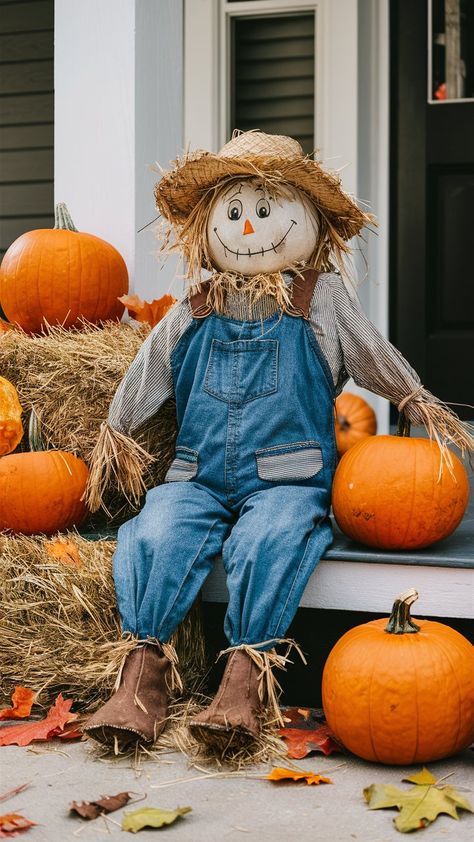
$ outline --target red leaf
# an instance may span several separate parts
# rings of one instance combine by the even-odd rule
[[[321,752],[325,755],[329,755],[335,752],[341,752],[341,748],[332,738],[332,733],[328,725],[321,725],[314,729],[309,729],[287,728],[279,729],[278,735],[287,742],[288,756],[295,759],[301,759],[312,752],[317,751]]]
[[[37,695],[35,691],[21,686],[16,686],[12,695],[12,707],[0,710],[0,720],[11,719],[20,719],[30,716],[32,705]]]
[[[137,321],[147,323],[153,327],[160,321],[175,302],[177,300],[172,296],[167,294],[150,302],[143,301],[136,295],[126,295],[119,298],[128,310],[130,317]]]
[[[341,752],[342,748],[338,744],[325,720],[324,714],[321,709],[305,708],[285,708],[283,712],[284,718],[289,724],[284,728],[280,729],[278,733],[281,738],[285,740],[288,748],[288,756],[294,759],[300,759],[317,750],[328,756],[336,751]]]
[[[18,814],[13,813],[11,814],[7,814],[0,816],[0,838],[12,838],[27,830],[36,824]]]
[[[36,740],[46,740],[51,738],[62,731],[67,723],[77,719],[77,714],[71,714],[70,709],[74,700],[64,700],[61,693],[59,694],[54,704],[50,709],[45,719],[38,721],[5,727],[0,729],[0,746],[13,745],[25,746]]]

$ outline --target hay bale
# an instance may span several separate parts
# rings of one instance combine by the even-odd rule
[[[67,564],[51,556],[47,549],[57,540],[40,537],[11,537],[0,534],[0,599],[3,614],[0,618],[1,690],[8,700],[15,684],[22,684],[37,690],[43,688],[40,701],[49,705],[59,692],[76,699],[78,709],[91,711],[110,694],[122,657],[133,645],[133,641],[121,638],[111,568],[115,540],[88,541],[74,533],[65,533],[62,537],[77,546],[79,563]],[[205,660],[199,606],[196,606],[178,630],[174,640],[180,660],[180,670],[187,694],[196,691],[203,677]]]
[[[148,326],[132,327],[128,324],[109,322],[100,327],[85,323],[81,330],[66,330],[61,327],[48,327],[43,336],[31,336],[18,329],[9,331],[0,337],[0,373],[16,386],[25,413],[34,408],[41,424],[43,440],[47,447],[67,450],[82,458],[89,464],[92,452],[97,440],[101,423],[106,419],[109,406],[116,389],[150,330]],[[176,428],[175,403],[169,400],[149,425],[137,434],[138,440],[157,459],[145,480],[147,487],[152,487],[161,482],[173,457]],[[114,489],[110,489],[110,494],[107,500],[107,510],[127,516],[131,510],[122,497],[118,498]]]

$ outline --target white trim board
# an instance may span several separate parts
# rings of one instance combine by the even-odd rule
[[[474,570],[464,568],[436,567],[329,560],[321,560],[310,578],[299,607],[382,613],[389,613],[395,596],[414,586],[420,595],[413,612],[415,616],[471,618],[474,612]],[[210,602],[228,602],[228,596],[224,567],[219,559],[205,584],[203,590],[203,600]]]

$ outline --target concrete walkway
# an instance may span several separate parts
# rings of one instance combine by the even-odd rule
[[[158,760],[146,760],[138,770],[132,769],[129,761],[99,761],[86,743],[59,744],[55,743],[37,743],[30,748],[0,747],[1,792],[27,782],[32,782],[27,790],[0,804],[0,813],[18,812],[39,824],[20,836],[30,842],[93,842],[113,837],[125,839],[118,825],[99,819],[91,823],[69,816],[68,805],[71,800],[93,800],[103,794],[114,795],[122,791],[131,791],[147,798],[128,810],[151,805],[173,810],[177,806],[192,806],[192,812],[163,830],[143,830],[137,839],[156,839],[160,832],[176,842],[307,842],[389,842],[403,838],[392,825],[396,810],[368,811],[362,793],[363,788],[373,783],[385,783],[408,788],[401,780],[406,774],[413,774],[419,767],[384,767],[337,754],[327,757],[317,754],[293,763],[305,770],[317,771],[330,776],[335,784],[314,786],[292,783],[277,784],[254,778],[270,771],[270,765],[247,771],[248,777],[204,777],[203,771],[190,767],[184,756],[174,753],[162,753]],[[452,773],[448,783],[460,789],[474,807],[474,752],[467,750],[453,758],[428,765],[437,779]],[[474,816],[463,812],[458,822],[447,816],[442,816],[426,829],[418,832],[426,842],[444,841],[469,842],[474,838]],[[109,817],[120,824],[121,810]]]

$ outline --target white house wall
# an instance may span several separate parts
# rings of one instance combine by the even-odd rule
[[[135,96],[134,3],[129,0],[56,0],[55,8],[55,201],[66,201],[78,229],[93,233],[109,241],[120,250],[133,278],[135,253]]]
[[[137,232],[156,216],[153,199],[153,185],[157,177],[149,168],[156,161],[166,165],[183,146],[182,131],[182,1],[177,0],[55,0],[55,201],[67,202],[77,227],[102,237],[117,247],[127,263],[132,290],[145,298],[156,297],[169,289],[176,270],[171,260],[161,272],[155,260],[156,238],[151,228]]]

